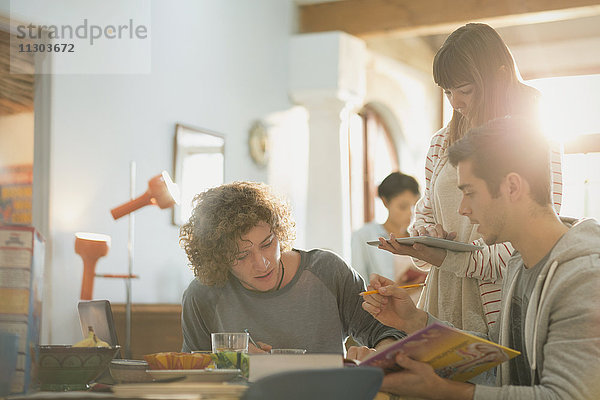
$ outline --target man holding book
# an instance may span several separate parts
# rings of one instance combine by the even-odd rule
[[[519,351],[521,355],[497,367],[497,388],[452,381],[439,377],[428,364],[413,360],[399,353],[394,361],[405,370],[385,376],[382,389],[399,394],[426,398],[473,399],[585,399],[600,398],[600,244],[600,225],[593,219],[576,220],[558,217],[552,206],[548,145],[535,126],[521,119],[502,118],[475,129],[449,148],[449,161],[458,169],[458,188],[464,193],[458,213],[469,218],[488,245],[510,241],[516,250],[508,262],[508,273],[503,282],[500,319],[490,327],[490,340]],[[384,324],[412,333],[437,321],[429,314],[416,308],[405,290],[395,287],[392,281],[372,274],[369,289],[379,289],[379,293],[366,296],[362,307]]]

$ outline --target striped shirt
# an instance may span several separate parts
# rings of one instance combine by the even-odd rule
[[[448,232],[457,231],[456,241],[469,242],[484,248],[474,252],[456,252],[448,251],[445,260],[439,268],[417,259],[413,259],[419,269],[429,270],[425,289],[422,293],[418,306],[438,318],[451,323],[458,328],[487,334],[488,327],[496,322],[499,315],[502,279],[505,274],[507,262],[512,253],[513,249],[510,243],[500,243],[487,246],[477,231],[478,225],[472,225],[467,217],[459,215],[457,211],[463,195],[457,187],[456,168],[452,167],[447,159],[448,129],[442,128],[432,138],[425,165],[426,189],[415,209],[415,220],[409,231],[413,236],[417,227],[428,227],[439,223]],[[551,156],[552,188],[554,207],[558,214],[561,205],[562,193],[561,153],[559,149],[553,147]]]

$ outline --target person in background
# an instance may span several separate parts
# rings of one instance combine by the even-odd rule
[[[211,349],[211,332],[242,332],[247,329],[260,348],[249,344],[249,351],[256,353],[268,351],[272,348],[304,348],[310,353],[344,353],[343,342],[350,334],[361,344],[378,347],[405,336],[403,332],[383,325],[362,309],[360,292],[365,290],[364,280],[333,252],[318,249],[307,251],[292,248],[295,232],[295,225],[288,205],[272,193],[267,185],[249,182],[235,182],[210,189],[195,196],[192,217],[181,227],[180,242],[186,252],[195,276],[183,295],[182,326],[184,352]]]
[[[490,327],[489,339],[504,346],[520,351],[520,355],[498,366],[496,375],[498,387],[456,382],[438,377],[430,365],[398,354],[395,361],[404,370],[385,376],[382,389],[404,396],[432,399],[600,399],[600,262],[600,224],[594,219],[559,218],[553,206],[548,144],[537,128],[524,119],[500,118],[474,130],[449,148],[449,162],[458,169],[457,186],[463,195],[457,211],[472,222],[487,245],[511,242],[515,249],[506,269],[501,302],[502,312],[497,323]],[[436,321],[433,315],[415,307],[405,290],[396,288],[393,281],[374,275],[368,288],[379,289],[379,294],[365,296],[363,307],[383,323],[411,333]]]
[[[448,162],[448,147],[465,135],[470,128],[479,126],[493,119],[510,115],[537,120],[537,91],[521,82],[511,53],[497,32],[487,24],[469,23],[453,32],[435,55],[433,66],[434,81],[443,89],[453,109],[452,121],[433,136],[425,164],[426,185],[424,194],[415,207],[415,222],[409,229],[410,236],[427,235],[471,243],[485,247],[473,252],[458,252],[442,250],[420,244],[404,247],[393,240],[387,241],[382,238],[380,247],[396,254],[413,256],[417,267],[429,271],[418,305],[423,310],[462,329],[484,333],[497,321],[500,310],[501,284],[506,272],[506,264],[514,249],[508,243],[485,244],[476,224],[471,226],[468,219],[456,213],[462,193],[457,189],[457,169]],[[560,210],[562,194],[561,157],[560,151],[552,150],[550,163],[552,174],[552,203],[557,214]]]
[[[426,274],[415,269],[411,256],[396,256],[390,253],[366,244],[367,241],[375,240],[380,237],[389,237],[390,233],[394,233],[398,237],[405,237],[409,236],[407,229],[412,221],[414,207],[420,196],[418,181],[411,176],[398,172],[392,172],[378,185],[377,193],[388,212],[387,220],[382,224],[375,221],[366,224],[352,234],[352,253],[351,266],[367,280],[371,273],[377,273],[401,284],[409,282],[413,283],[422,282],[425,278]]]

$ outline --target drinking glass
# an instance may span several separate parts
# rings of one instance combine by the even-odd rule
[[[248,353],[248,348],[249,334],[244,332],[239,333],[212,333],[211,336],[212,353],[225,352],[231,352]]]

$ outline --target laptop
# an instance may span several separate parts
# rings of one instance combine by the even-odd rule
[[[89,329],[88,327],[92,327],[97,337],[113,346],[118,345],[118,340],[110,303],[108,300],[92,300],[90,301],[80,301],[78,304],[78,311],[83,337],[87,337]],[[120,358],[118,354],[115,358]]]

